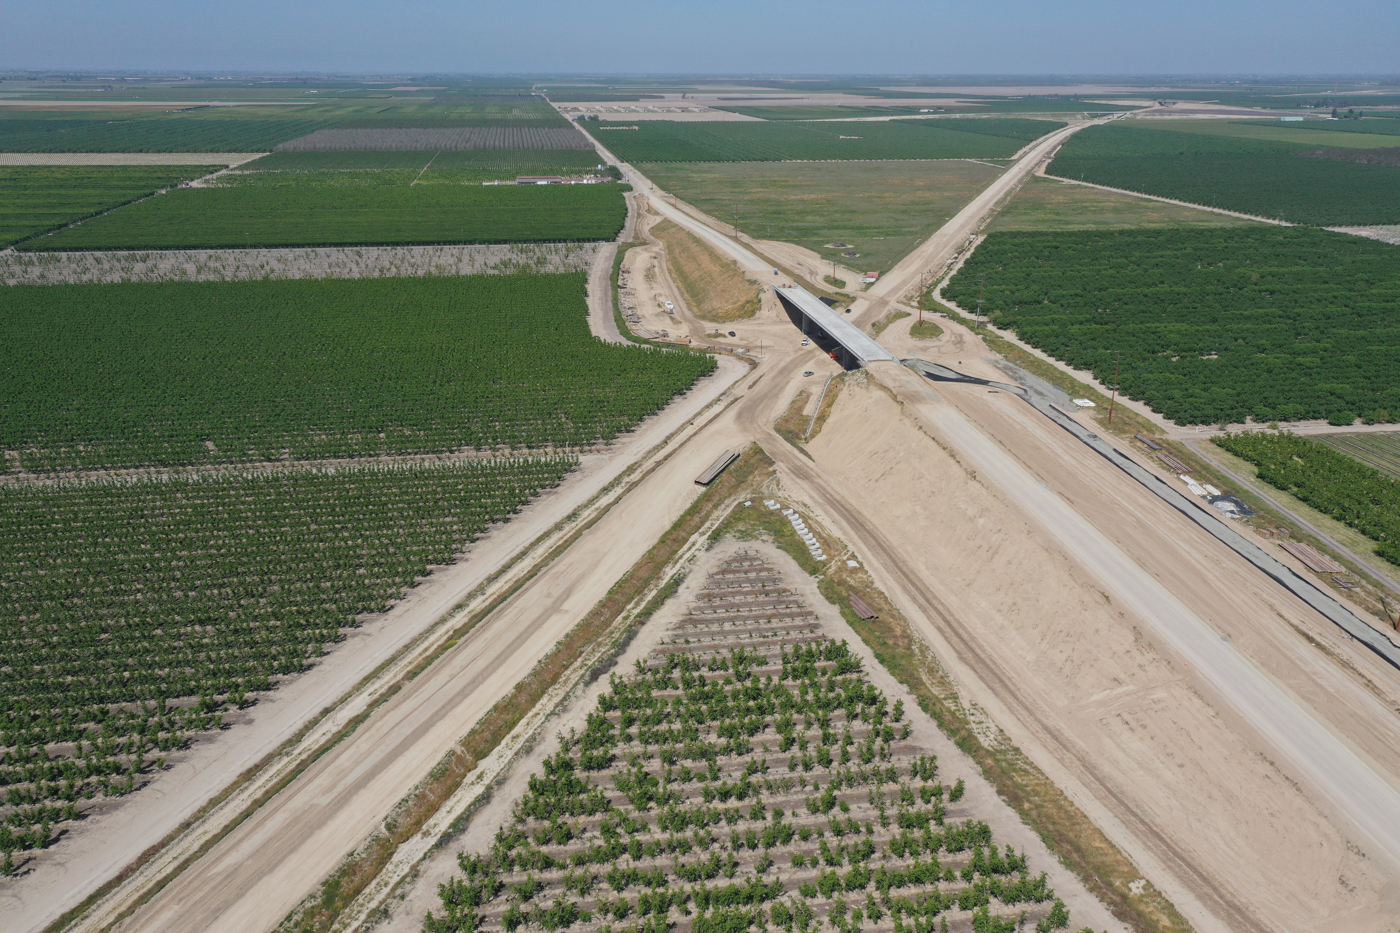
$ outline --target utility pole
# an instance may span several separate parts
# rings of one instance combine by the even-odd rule
[[[1111,402],[1107,423],[1111,426],[1116,402],[1116,392],[1118,387],[1120,366],[1121,362],[1121,349],[1117,354],[1115,365],[1115,374],[1114,383],[1112,391]]]
[[[920,280],[919,300],[918,304],[919,316],[919,324],[922,324],[922,316],[924,307],[925,279],[927,273],[921,273]]]
[[[979,293],[979,297],[977,300],[977,315],[976,315],[980,322],[982,312],[983,298],[985,290],[985,273],[980,276]]]

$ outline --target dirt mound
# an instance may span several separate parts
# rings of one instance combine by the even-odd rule
[[[665,246],[666,266],[683,294],[686,305],[696,317],[709,322],[727,322],[754,317],[761,305],[758,285],[744,274],[736,262],[722,257],[696,237],[670,221],[663,221],[649,231]]]

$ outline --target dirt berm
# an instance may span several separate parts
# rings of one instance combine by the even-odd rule
[[[1400,914],[1400,878],[1394,866],[1312,788],[1271,757],[1271,749],[1129,611],[1032,514],[970,467],[972,461],[901,395],[893,372],[843,390],[823,431],[807,448],[819,467],[888,539],[900,543],[909,566],[949,611],[947,619],[909,616],[972,699],[1088,813],[1200,930],[1394,931]],[[976,387],[940,387],[927,402],[971,423],[1101,529],[1116,522],[1126,530],[1108,537],[1293,696],[1297,703],[1362,752],[1379,774],[1394,782],[1399,704],[1392,681],[1372,679],[1361,661],[1330,658],[1307,642],[1330,640],[1324,625],[1252,572],[1179,527],[1171,516],[1070,446],[1018,399]]]

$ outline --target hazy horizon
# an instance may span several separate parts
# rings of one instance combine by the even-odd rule
[[[6,3],[0,46],[0,71],[137,71],[367,75],[372,74],[725,75],[1014,76],[1298,76],[1329,77],[1386,75],[1399,69],[1400,23],[1393,6],[1372,0],[1342,0],[1329,4],[1235,0],[1154,5],[1091,0],[1063,10],[1021,0],[996,0],[976,6],[883,0],[854,7],[825,0],[755,4],[721,0],[700,7],[618,0],[586,7],[549,0],[529,5],[455,5],[433,0],[408,6],[375,0],[289,4],[258,0],[236,5],[140,0],[120,5],[79,0],[59,6]]]

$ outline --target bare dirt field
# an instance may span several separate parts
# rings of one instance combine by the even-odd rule
[[[619,272],[619,294],[621,310],[629,326],[642,338],[696,344],[705,343],[705,327],[688,308],[684,297],[666,273],[662,247],[649,232],[662,219],[649,210],[649,200],[638,196],[637,239],[646,240],[648,245],[634,247],[627,252]]]
[[[482,245],[194,250],[28,253],[12,251],[0,251],[0,284],[25,285],[172,281],[234,281],[272,279],[397,277],[402,276],[502,274],[517,272],[572,272],[588,270],[600,248],[598,244],[559,243]]]
[[[880,388],[847,387],[820,437],[808,446],[819,467],[845,489],[866,519],[903,543],[906,560],[960,621],[963,649],[954,651],[961,681],[1003,727],[1078,799],[1118,840],[1199,929],[1391,930],[1400,905],[1396,865],[1315,790],[1298,782],[1295,773],[1199,679],[1053,537],[978,475],[935,423],[915,424]],[[1330,627],[1164,513],[1064,441],[1017,399],[968,387],[951,387],[939,404],[956,407],[1074,507],[1106,530],[1116,543],[1339,734],[1347,736],[1393,785],[1400,770],[1395,748],[1400,738],[1400,681],[1339,642]]]
[[[712,412],[659,452],[627,448],[646,472],[619,502],[533,578],[502,579],[499,607],[347,737],[125,921],[127,930],[264,930],[273,927],[375,829],[395,802],[608,591],[696,496],[695,472],[717,452],[759,440],[777,463],[784,495],[843,538],[956,679],[991,743],[1002,733],[1049,774],[1199,930],[1397,933],[1400,892],[1392,801],[1400,790],[1400,675],[1359,651],[1331,626],[1036,413],[1005,393],[969,386],[934,387],[908,370],[883,363],[844,386],[821,434],[799,452],[771,430],[796,393],[835,368],[767,302],[735,340],[767,339],[772,355],[733,386],[731,406]],[[155,783],[166,796],[141,798],[90,829],[126,832],[79,852],[59,846],[53,863],[20,884],[0,907],[26,931],[37,929],[155,839],[315,710],[343,695],[361,674],[333,664],[335,654],[297,684],[324,670],[336,677],[238,758],[200,759],[201,747],[175,766],[186,783]],[[1068,131],[1061,131],[1008,171],[872,290],[861,316],[881,318],[929,267],[947,258]],[[658,200],[652,208],[765,282],[767,262],[677,207]],[[517,553],[552,524],[507,523],[449,572],[487,576],[475,562]],[[1002,378],[977,340],[951,329],[918,352],[992,379]],[[407,627],[433,625],[470,587],[460,578],[456,594],[427,585]],[[408,925],[431,900],[432,879],[445,877],[441,860],[430,863],[392,921]],[[590,497],[568,483],[539,503],[569,516]],[[1003,825],[1032,851],[1040,841],[1011,816]],[[899,321],[883,337],[903,355],[909,321]],[[413,634],[372,622],[364,630],[406,644]],[[1108,928],[1089,900],[1076,920]],[[462,842],[493,828],[479,813]],[[382,645],[359,656],[362,668],[386,654]],[[1185,640],[1163,621],[1195,626]],[[580,475],[602,490],[605,470]],[[722,360],[731,384],[744,367]],[[824,605],[801,579],[808,605]],[[993,808],[990,790],[969,800]],[[919,741],[944,741],[927,728]]]
[[[1339,232],[1343,232],[1374,239],[1395,245],[1400,245],[1400,225],[1383,225],[1381,226],[1344,227],[1330,228]]]
[[[913,697],[886,672],[832,605],[818,592],[817,583],[787,554],[767,541],[737,541],[728,537],[698,552],[684,568],[685,582],[642,629],[612,669],[620,673],[669,651],[726,650],[731,644],[776,654],[777,644],[823,637],[846,641],[860,657],[869,680],[891,700],[902,699],[915,731],[899,748],[902,755],[936,754],[943,781],[964,780],[968,791],[949,817],[982,819],[990,824],[994,839],[1029,855],[1033,874],[1043,870],[1050,874],[1050,884],[1069,907],[1074,923],[1106,930],[1124,929],[1044,847],[1043,843],[1012,811],[981,776],[975,764],[918,709]],[[554,737],[542,740],[493,787],[490,802],[474,813],[460,836],[440,848],[378,922],[363,928],[398,933],[417,933],[428,910],[441,913],[437,887],[458,873],[456,852],[482,852],[489,848],[497,828],[509,822],[512,808],[526,789],[527,777],[560,747],[559,735],[579,729],[609,683],[601,678],[556,715],[546,729]],[[710,604],[711,574],[723,571],[737,561],[756,561],[775,570],[779,579],[766,585],[784,588],[782,619],[761,625],[722,623],[696,625],[695,606]],[[778,874],[793,887],[812,873],[787,867],[785,856],[779,859]],[[811,822],[796,802],[765,796],[765,803],[791,809],[794,820]],[[852,802],[851,814],[862,820],[862,802]],[[783,764],[775,764],[773,774],[783,773]],[[748,508],[764,507],[754,499]],[[891,924],[875,925],[878,932]]]
[[[644,120],[661,120],[681,122],[761,122],[759,118],[712,109],[707,106],[689,106],[688,100],[677,106],[650,106],[643,104],[592,102],[561,104],[558,109],[565,114],[587,114],[595,116],[601,121],[616,122],[632,122]]]
[[[663,455],[647,454],[660,460],[627,497],[642,505],[610,510],[546,568],[517,589],[503,582],[505,602],[345,739],[237,827],[119,926],[121,930],[249,931],[271,929],[380,824],[391,809],[442,757],[607,591],[643,555],[696,496],[695,472],[714,457],[714,451],[734,444],[732,417],[720,412],[698,438],[688,433]]]
[[[1079,562],[1074,550],[979,474],[931,421],[899,428],[868,410],[842,423],[835,415],[811,450],[816,468],[783,447],[766,427],[783,410],[776,397],[767,414],[747,413],[746,421],[812,499],[833,510],[849,541],[881,544],[873,570],[910,617],[940,619],[940,600],[963,603],[978,622],[928,624],[924,633],[971,695],[1123,847],[1200,929],[1393,929],[1399,873],[1393,861],[1348,814],[1366,811],[1371,802],[1334,783],[1332,797],[1304,778],[1258,730],[1271,731],[1270,716],[1240,714],[1172,647],[1164,643]],[[1316,720],[1360,753],[1344,752],[1362,783],[1383,781],[1380,799],[1395,793],[1396,676],[1347,642],[1335,628],[1162,508],[1082,449],[1066,449],[1058,431],[1017,412],[1011,422],[989,420],[983,408],[1013,399],[987,394],[972,424],[1006,451],[994,457],[1028,473],[1090,517],[1108,549],[1130,557],[1148,589],[1165,587],[1184,612],[1217,630],[1216,657],[1237,653],[1285,688],[1286,708]],[[937,258],[952,255],[995,203],[1059,143],[1053,139],[1029,148],[1026,158],[905,262],[878,289],[886,305]],[[951,333],[937,343],[951,365],[999,379],[979,342]],[[1003,541],[1028,538],[1042,555],[1033,562]],[[1025,566],[1028,589],[1007,585],[1006,569]],[[975,645],[966,633],[983,624],[1002,627]],[[925,475],[930,457],[949,472],[941,481]],[[862,303],[864,317],[876,319],[885,308],[875,301]],[[928,406],[930,394],[922,384],[910,399]],[[941,423],[971,425],[959,410]],[[1075,719],[1052,724],[1043,709]],[[1325,756],[1308,761],[1326,771],[1333,762]]]

